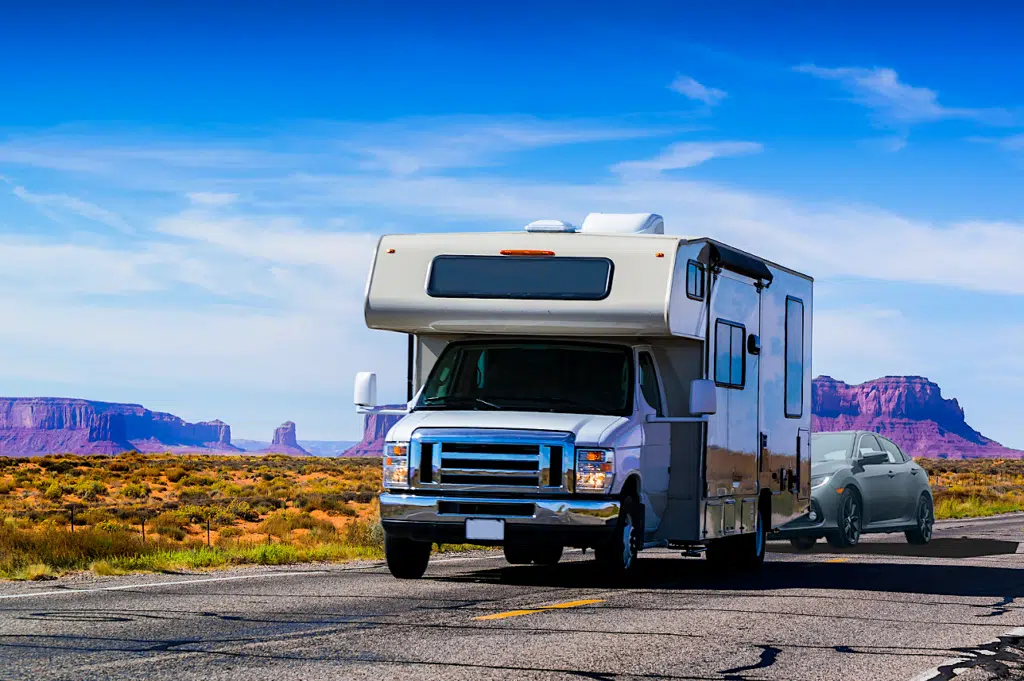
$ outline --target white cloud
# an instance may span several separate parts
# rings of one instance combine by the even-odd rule
[[[191,203],[203,206],[225,206],[234,203],[238,198],[238,194],[234,193],[200,192],[189,192],[187,197]]]
[[[658,173],[668,170],[683,169],[696,166],[716,158],[754,154],[763,151],[763,146],[759,143],[739,141],[719,141],[717,142],[682,142],[671,145],[656,157],[646,160],[620,162],[612,166],[611,170],[619,174]]]
[[[718,104],[727,97],[727,93],[723,90],[705,86],[690,76],[682,75],[678,75],[669,86],[669,88],[693,100],[700,101],[707,105],[712,106]]]
[[[1004,109],[988,108],[983,109],[947,107],[939,103],[937,92],[925,87],[913,86],[901,81],[896,71],[890,68],[865,68],[853,67],[825,68],[810,64],[795,66],[794,70],[823,79],[837,81],[853,95],[854,101],[873,110],[887,123],[908,124],[937,121],[947,119],[963,119],[992,124],[1010,124],[1013,120],[1012,115]]]
[[[118,214],[86,201],[64,194],[41,194],[33,193],[20,186],[15,186],[12,190],[13,195],[27,203],[43,207],[49,215],[53,216],[52,209],[62,209],[88,219],[125,232],[134,232],[133,228]]]
[[[1024,151],[1024,134],[1016,134],[1004,137],[984,137],[976,136],[968,138],[968,141],[980,143],[984,143],[993,144],[1007,151]]]

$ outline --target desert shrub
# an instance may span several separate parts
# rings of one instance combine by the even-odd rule
[[[378,518],[373,517],[354,519],[347,524],[344,531],[345,542],[352,546],[369,547],[379,549],[383,549],[383,529]]]
[[[131,527],[121,522],[113,520],[105,520],[95,525],[96,529],[106,532],[129,532],[133,531]]]
[[[79,513],[76,513],[75,520],[76,525],[97,525],[105,521],[114,519],[113,515],[105,509],[97,508],[87,509]]]
[[[119,473],[127,472],[131,469],[131,465],[129,461],[121,460],[113,460],[107,467],[108,471]]]
[[[13,480],[0,480],[0,495],[7,495],[11,493],[17,486]]]
[[[179,482],[183,478],[188,474],[182,467],[178,466],[179,467],[174,467],[167,470],[165,475],[170,482],[175,483]]]
[[[210,476],[198,474],[189,474],[176,481],[182,488],[189,487],[208,487],[215,484],[218,480],[215,478]]]
[[[44,470],[57,474],[64,474],[75,468],[75,463],[66,459],[46,456],[38,461],[38,465]]]
[[[86,501],[92,501],[97,499],[98,497],[107,493],[107,488],[105,484],[98,480],[88,479],[80,482],[75,486],[74,491],[77,496]]]
[[[316,518],[305,512],[295,513],[290,513],[286,511],[278,511],[267,518],[260,524],[259,529],[261,533],[279,537],[286,537],[292,530],[303,529],[314,531],[321,535],[332,535],[336,534],[336,528],[328,521]]]
[[[260,518],[260,512],[252,508],[249,502],[233,500],[226,508],[227,512],[239,519],[249,522],[257,522]]]
[[[152,522],[153,531],[165,537],[180,541],[186,537],[186,529],[189,524],[188,519],[183,517],[179,512],[163,512],[154,518]]]
[[[183,487],[178,492],[178,499],[184,503],[193,504],[201,503],[210,499],[210,492],[207,488],[201,487]]]
[[[58,481],[52,481],[43,494],[45,498],[51,501],[58,501],[63,498],[65,491],[64,487]]]
[[[150,487],[144,483],[135,482],[124,485],[120,490],[120,495],[126,498],[135,499],[139,499],[147,497],[150,495]]]
[[[240,528],[231,526],[220,529],[218,533],[220,538],[227,539],[237,538],[244,535],[244,531]]]

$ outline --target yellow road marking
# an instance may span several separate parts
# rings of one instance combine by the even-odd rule
[[[593,599],[589,600],[581,600],[555,604],[531,609],[526,609],[516,610],[471,618],[474,621],[502,619],[512,617],[537,613],[555,609],[563,609],[595,604],[604,602],[604,599]]]
[[[824,562],[828,563],[842,563],[849,562],[850,558],[835,558],[833,559],[829,559]]]

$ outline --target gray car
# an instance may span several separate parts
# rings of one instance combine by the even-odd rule
[[[808,550],[823,536],[836,549],[858,544],[861,534],[871,532],[904,532],[910,544],[927,544],[931,539],[934,521],[933,499],[927,473],[893,442],[875,433],[861,431],[818,432],[811,435],[811,473],[812,503],[808,513],[783,526],[776,536],[789,539],[797,549]]]

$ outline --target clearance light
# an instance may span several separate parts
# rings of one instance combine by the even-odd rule
[[[576,462],[576,490],[583,492],[606,492],[610,491],[614,478],[614,452],[607,450],[578,450]]]
[[[407,488],[409,481],[408,450],[408,445],[403,443],[387,443],[384,448],[383,465],[383,486],[387,488]]]
[[[521,256],[553,256],[556,254],[552,251],[546,250],[522,249],[505,249],[500,251],[500,255]]]
[[[658,252],[654,254],[656,258],[663,258],[665,254],[662,252]]]

